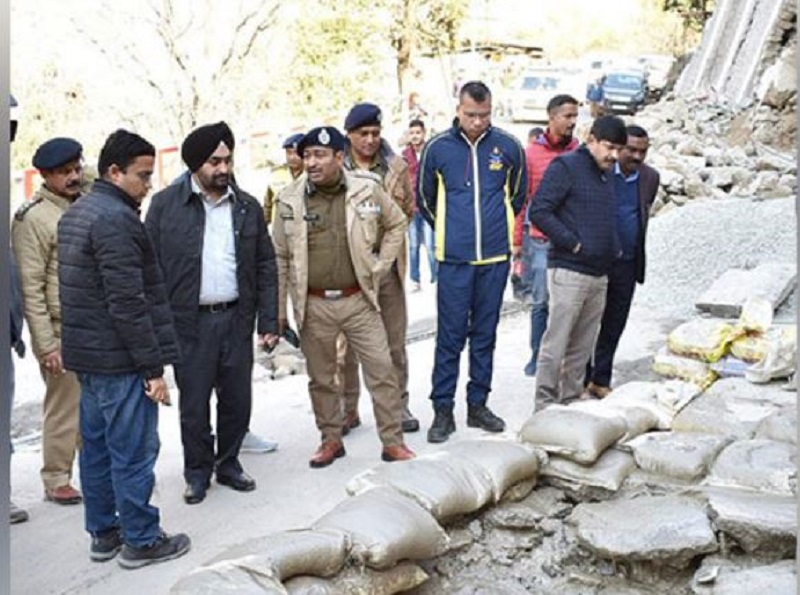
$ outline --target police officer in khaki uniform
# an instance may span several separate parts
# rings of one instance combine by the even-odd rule
[[[363,367],[366,385],[372,397],[378,432],[383,445],[382,459],[389,462],[414,458],[413,452],[405,446],[401,426],[402,405],[399,387],[379,309],[378,290],[384,276],[390,274],[395,260],[402,251],[407,218],[375,181],[343,170],[345,139],[336,128],[327,126],[311,129],[298,144],[298,151],[304,158],[306,173],[280,193],[273,235],[279,271],[279,314],[282,328],[286,326],[286,295],[290,292],[309,377],[309,389],[317,425],[322,435],[322,443],[309,462],[312,468],[325,467],[346,454],[342,439],[344,421],[339,392],[334,382],[337,366],[337,338],[343,333]]]
[[[303,171],[303,160],[297,153],[297,144],[304,134],[300,133],[296,133],[284,140],[282,147],[285,152],[286,161],[284,166],[274,169],[271,174],[270,183],[263,200],[264,215],[266,224],[270,225],[274,219],[275,199],[276,194],[292,181],[298,178]]]
[[[33,158],[33,164],[40,172],[43,182],[33,198],[16,212],[12,225],[12,243],[19,269],[25,317],[30,331],[33,351],[40,363],[41,373],[46,385],[43,416],[43,465],[41,472],[46,500],[65,505],[81,503],[81,493],[71,486],[72,469],[80,434],[79,424],[80,388],[76,375],[64,369],[61,356],[61,310],[59,298],[57,246],[57,225],[64,211],[82,194],[82,147],[76,140],[69,138],[54,138],[40,145]]]
[[[344,160],[346,170],[372,173],[406,215],[406,229],[414,211],[414,195],[408,172],[408,165],[402,157],[394,153],[385,139],[381,138],[381,127],[382,114],[379,106],[369,103],[360,103],[352,107],[345,120],[347,135]],[[408,406],[408,366],[406,349],[407,309],[404,285],[407,248],[404,234],[403,247],[390,271],[383,279],[379,291],[378,299],[389,344],[389,349],[401,389],[403,408],[402,428],[406,432],[416,432],[419,428],[419,421],[410,414]],[[350,429],[359,426],[358,399],[360,390],[356,358],[344,341],[340,344],[343,362],[342,385],[346,428]]]

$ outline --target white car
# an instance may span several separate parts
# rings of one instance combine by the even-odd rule
[[[548,121],[547,106],[552,97],[562,92],[563,78],[563,72],[556,70],[544,70],[527,73],[520,77],[514,86],[510,96],[508,106],[510,119],[515,122],[525,121],[542,122]]]

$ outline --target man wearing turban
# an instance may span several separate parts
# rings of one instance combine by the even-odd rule
[[[260,343],[271,346],[277,342],[277,273],[274,252],[259,202],[236,185],[233,175],[234,134],[225,122],[198,127],[187,136],[181,147],[181,155],[189,169],[171,185],[154,196],[146,218],[146,226],[152,238],[164,275],[182,350],[182,361],[174,368],[180,395],[181,432],[184,454],[185,502],[195,505],[204,499],[213,473],[218,483],[240,491],[254,491],[257,482],[242,469],[238,456],[250,419],[252,395],[253,331],[256,327]],[[216,391],[217,403],[216,446],[210,423],[210,400],[212,389]]]

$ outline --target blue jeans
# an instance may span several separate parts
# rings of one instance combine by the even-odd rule
[[[154,467],[160,446],[158,434],[158,406],[145,395],[143,377],[139,374],[102,374],[80,373],[79,378],[81,386],[80,422],[83,445],[80,451],[79,463],[85,508],[85,525],[88,532],[95,536],[119,527],[125,543],[136,548],[153,544],[160,535],[160,511],[149,503],[155,482]]]
[[[525,274],[527,283],[531,290],[531,323],[530,342],[531,356],[529,362],[526,366],[526,374],[535,375],[536,371],[536,364],[543,335],[547,327],[549,296],[547,282],[547,256],[550,245],[549,241],[530,237],[526,232],[523,242],[523,257],[525,261]]]
[[[413,282],[420,283],[420,248],[423,242],[427,253],[429,268],[431,275],[431,283],[437,282],[438,264],[435,259],[434,247],[435,247],[434,233],[432,228],[417,211],[415,212],[409,226],[409,245],[410,277]]]

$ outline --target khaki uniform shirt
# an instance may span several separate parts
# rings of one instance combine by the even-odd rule
[[[347,241],[346,210],[345,200],[346,188],[343,183],[334,189],[312,189],[307,198],[308,240],[308,287],[314,289],[342,289],[358,285]]]
[[[73,202],[68,199],[54,194],[43,185],[29,202],[25,203],[17,210],[12,223],[12,244],[19,271],[25,318],[28,324],[32,342],[32,349],[37,358],[60,348],[61,324],[61,312],[58,281],[57,225],[62,215]]]
[[[403,249],[407,226],[407,219],[399,207],[373,179],[368,179],[343,170],[345,189],[345,209],[346,239],[357,282],[366,298],[375,309],[379,310],[377,295],[381,279],[391,268]],[[295,319],[300,330],[304,322],[309,284],[309,226],[307,206],[307,177],[304,173],[277,196],[277,217],[274,223],[273,239],[277,259],[279,279],[279,318],[286,319],[287,295],[291,293]]]

